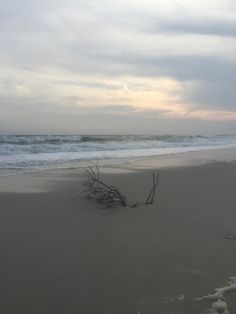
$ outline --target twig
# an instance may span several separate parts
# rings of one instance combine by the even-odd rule
[[[159,173],[155,174],[156,173],[152,173],[153,181],[152,187],[147,197],[145,204],[148,205],[153,204],[155,199],[156,190],[159,182]]]
[[[123,206],[127,206],[126,198],[125,196],[121,194],[117,187],[109,185],[100,180],[100,175],[99,171],[98,162],[96,163],[92,163],[92,165],[85,168],[84,167],[85,174],[86,172],[87,179],[84,184],[85,188],[86,188],[87,198],[95,200],[99,203],[101,203],[107,206],[108,207],[112,207],[118,205]]]
[[[90,165],[84,168],[85,173],[87,178],[84,184],[87,199],[98,201],[96,202],[106,205],[106,207],[123,206],[127,206],[127,200],[125,196],[121,193],[117,187],[107,184],[100,179],[100,174],[98,161],[95,163],[91,162]],[[148,205],[153,204],[155,200],[156,192],[159,181],[159,173],[152,173],[152,187],[146,199],[145,204]],[[134,208],[138,206],[137,202],[130,207]]]

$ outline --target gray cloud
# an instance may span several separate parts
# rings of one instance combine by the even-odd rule
[[[192,81],[195,85],[195,89],[187,90],[184,99],[189,101],[197,107],[201,108],[206,107],[204,108],[231,110],[236,109],[236,94],[235,90],[236,82],[236,61],[216,57],[204,56],[172,56],[157,58],[145,58],[134,56],[130,56],[126,55],[121,57],[114,57],[108,61],[112,64],[119,64],[121,65],[116,67],[121,71],[120,76],[122,73],[122,69],[131,75],[136,75],[146,77],[170,77],[178,81],[188,82]]]
[[[230,21],[226,19],[210,20],[200,17],[194,20],[192,19],[186,18],[179,20],[165,21],[167,20],[159,21],[153,21],[152,26],[148,29],[153,32],[161,32],[179,34],[190,34],[205,35],[209,35],[231,37],[236,37],[236,19]]]
[[[10,110],[9,107],[1,111],[0,122],[0,133],[14,133],[23,134],[27,133],[42,134],[48,133],[53,134],[61,133],[70,134],[80,133],[81,134],[114,134],[118,133],[127,134],[133,134],[137,133],[142,134],[165,134],[169,133],[182,134],[186,133],[191,134],[201,134],[222,133],[226,132],[231,133],[236,132],[235,121],[222,122],[208,121],[204,121],[196,119],[166,119],[159,115],[157,111],[153,112],[145,112],[121,115],[117,115],[117,113],[110,113],[95,115],[91,112],[81,113],[78,111],[66,111],[65,108],[54,108],[48,109],[48,104],[44,104],[40,103],[41,108],[37,115],[25,106],[21,106],[26,111],[17,114],[16,110]]]
[[[58,88],[74,87],[105,92],[122,90],[122,77],[134,77],[136,82],[130,82],[130,90],[150,92],[150,86],[138,83],[138,78],[171,78],[184,85],[190,83],[193,88],[184,90],[178,98],[189,105],[189,109],[222,110],[236,111],[235,95],[236,71],[236,63],[234,55],[236,51],[235,37],[236,33],[236,23],[233,17],[234,2],[228,2],[223,11],[218,8],[219,1],[202,4],[202,11],[189,10],[195,5],[195,1],[182,2],[182,7],[169,0],[166,5],[161,1],[137,1],[136,6],[129,0],[124,3],[111,3],[105,0],[98,1],[68,0],[45,0],[37,1],[21,0],[9,0],[0,4],[0,59],[1,71],[0,76],[1,116],[1,123],[23,117],[23,110],[28,116],[28,121],[37,120],[36,116],[51,122],[54,117],[58,124],[75,114],[74,123],[87,113],[90,118],[92,113],[102,121],[101,115],[112,118],[108,125],[115,121],[115,116],[125,115],[124,120],[127,124],[134,119],[141,121],[141,116],[126,102],[126,98],[104,104],[91,102],[92,108],[84,104],[85,95],[60,96],[56,100]],[[151,114],[160,118],[165,111],[142,112],[143,119],[149,119]],[[72,107],[76,105],[80,105],[80,111]],[[83,121],[79,120],[82,126],[87,127]],[[71,105],[66,109],[63,105]],[[94,118],[95,125],[99,122]],[[20,97],[19,91],[23,93]]]
[[[120,85],[116,84],[108,84],[97,82],[93,82],[73,81],[59,81],[60,84],[70,85],[74,85],[80,87],[99,89],[108,90],[118,90],[122,87]]]
[[[186,90],[186,100],[193,104],[195,108],[207,108],[211,109],[211,108],[220,110],[221,109],[232,111],[232,112],[236,110],[236,101],[235,82],[224,82],[220,81],[216,82],[200,82],[196,84],[194,89],[189,94]]]
[[[122,55],[124,56],[103,57],[111,64],[119,64],[118,72],[121,68],[121,72],[116,74],[121,74],[123,67],[127,66],[126,70],[131,74],[146,76],[157,77],[167,76],[175,78],[179,80],[187,81],[189,80],[220,81],[218,80],[235,82],[236,61],[212,56],[199,56],[195,55],[189,56],[176,56],[156,57],[158,58],[129,55]]]

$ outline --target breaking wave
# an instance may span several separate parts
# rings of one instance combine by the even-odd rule
[[[97,136],[91,135],[0,135],[0,168],[20,168],[51,165],[84,159],[95,158],[137,157],[159,155],[208,149],[225,147],[236,146],[236,135],[199,136],[201,135],[193,136],[187,135],[183,136],[161,135],[101,135]]]

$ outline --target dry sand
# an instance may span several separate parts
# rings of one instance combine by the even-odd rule
[[[160,164],[157,158],[150,158],[144,161],[113,168],[104,168],[102,176],[105,181],[118,186],[127,196],[131,203],[140,202],[137,208],[121,208],[105,210],[99,205],[83,198],[82,182],[83,178],[80,170],[69,170],[23,174],[0,179],[0,314],[172,314],[199,314],[211,308],[211,300],[194,301],[195,298],[214,293],[215,288],[225,286],[229,277],[236,277],[236,241],[226,237],[236,235],[236,163],[232,161],[225,162],[221,161],[190,166],[180,167],[161,167],[157,202],[153,205],[147,206],[142,205],[150,187],[152,168]],[[234,314],[236,310],[236,292],[232,290],[226,296],[229,313]],[[218,153],[215,158],[211,157],[207,161],[217,159]],[[172,156],[172,166],[175,156]]]

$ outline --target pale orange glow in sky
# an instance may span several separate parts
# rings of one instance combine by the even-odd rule
[[[195,111],[197,112],[193,112],[188,115],[191,118],[195,118],[207,120],[220,121],[236,121],[236,112],[218,111]]]

